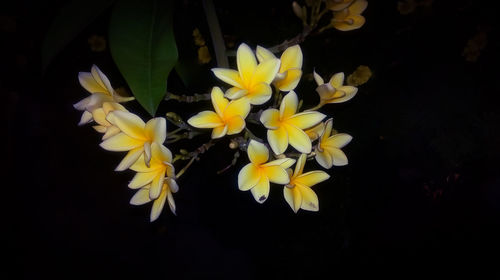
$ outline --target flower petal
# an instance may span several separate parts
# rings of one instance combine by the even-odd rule
[[[151,167],[146,166],[145,163],[144,156],[141,152],[141,154],[137,160],[137,161],[132,164],[129,168],[134,171],[142,173],[147,172],[151,172],[157,170],[157,166]]]
[[[330,154],[326,151],[325,150],[323,151],[322,152],[317,149],[316,150],[316,154],[315,158],[318,163],[319,164],[324,168],[328,169],[332,167],[333,165],[333,160]]]
[[[244,129],[246,124],[244,119],[241,116],[237,115],[226,121],[227,131],[227,135],[233,135],[239,133]]]
[[[138,147],[142,147],[143,145],[143,141],[133,138],[129,136],[122,132],[118,133],[118,134],[111,137],[103,141],[100,145],[103,149],[110,151],[128,151]]]
[[[93,118],[96,122],[97,123],[103,126],[111,126],[111,122],[110,124],[106,119],[106,115],[104,110],[102,109],[104,108],[98,108],[92,112],[92,116]]]
[[[284,91],[285,92],[290,91],[295,89],[300,81],[302,75],[302,71],[299,69],[290,69],[285,72],[285,78],[279,81],[275,82],[276,85],[280,91]]]
[[[313,75],[314,79],[316,82],[318,86],[320,86],[324,84],[324,81],[322,77],[314,71],[313,70]]]
[[[244,84],[248,84],[251,80],[257,66],[257,62],[254,54],[250,47],[244,43],[243,43],[238,47],[236,56],[237,60],[237,65],[240,76]]]
[[[298,187],[302,197],[301,209],[309,211],[318,211],[319,209],[319,203],[318,198],[316,194],[312,189],[307,187],[297,186]]]
[[[106,115],[110,113],[109,112],[116,110],[123,111],[127,111],[125,107],[118,103],[114,102],[104,102],[102,105],[102,110],[103,108],[104,112]]]
[[[295,114],[297,110],[298,104],[298,99],[297,95],[294,91],[290,91],[289,93],[284,96],[281,102],[280,107],[280,119],[283,120],[288,118]]]
[[[151,201],[151,200],[149,197],[149,186],[148,186],[138,190],[131,199],[130,202],[131,205],[142,205],[147,203]]]
[[[109,126],[111,127],[107,127],[106,131],[102,138],[102,140],[105,140],[121,132],[119,128],[115,126]]]
[[[352,136],[348,134],[344,133],[339,133],[333,135],[323,142],[322,143],[322,147],[327,147],[342,148],[348,144],[352,140]]]
[[[303,57],[300,46],[298,45],[293,45],[295,46],[288,47],[283,53],[281,57],[281,64],[279,72],[282,73],[287,70],[294,68],[296,68],[300,69],[302,66],[303,61]]]
[[[107,127],[100,125],[93,125],[95,126],[91,126],[98,132],[101,133],[105,133],[107,131]]]
[[[344,166],[348,164],[348,160],[347,157],[343,151],[339,149],[335,148],[326,148],[325,151],[327,151],[330,155],[332,159],[332,162],[334,166]]]
[[[270,188],[269,179],[265,176],[261,176],[261,177],[258,183],[252,188],[251,187],[251,192],[254,197],[255,200],[259,203],[264,203],[268,197]]]
[[[127,169],[137,162],[140,157],[143,153],[143,147],[137,147],[137,148],[130,150],[115,169],[115,171],[123,171]]]
[[[171,162],[172,160],[172,154],[170,150],[162,144],[152,143],[151,148],[152,157],[155,161],[162,162]]]
[[[248,115],[250,111],[251,107],[249,101],[246,99],[237,99],[239,100],[234,100],[230,102],[229,103],[223,112],[224,119],[230,119],[234,117],[235,116],[239,116],[244,120]]]
[[[167,201],[170,209],[173,214],[176,215],[176,208],[175,201],[174,201],[172,192],[168,191],[167,192]]]
[[[280,166],[285,169],[286,169],[292,166],[296,161],[295,159],[287,158],[280,158],[282,159],[277,159],[269,162],[265,164],[261,165],[262,167],[279,165]]]
[[[343,96],[336,98],[330,99],[332,100],[327,101],[327,103],[342,103],[347,101],[351,99],[355,96],[357,92],[357,88],[352,86],[343,86],[338,89],[339,92],[343,92],[344,93]]]
[[[164,207],[164,206],[166,199],[166,195],[167,197],[166,190],[165,192],[161,192],[161,193],[157,199],[153,202],[153,204],[150,215],[150,222],[152,222],[156,220],[160,215]]]
[[[318,139],[322,134],[325,128],[325,123],[321,122],[320,123],[313,127],[309,129],[305,130],[305,132],[309,137],[312,140],[310,141],[314,141]]]
[[[229,103],[229,102],[225,97],[224,99],[224,94],[220,88],[218,87],[214,87],[211,92],[211,100],[214,108],[217,114],[221,117],[223,116],[223,112],[226,108]]]
[[[107,116],[107,120],[111,123],[119,128],[122,132],[131,137],[142,140],[146,140],[144,131],[145,125],[144,121],[139,117],[133,113],[122,111],[112,111]]]
[[[357,14],[359,15],[360,14],[367,8],[368,4],[369,3],[365,0],[357,0],[351,5],[350,5],[348,9],[349,13],[354,15]]]
[[[325,142],[330,136],[332,129],[332,125],[333,121],[332,117],[325,122],[325,129],[324,129],[319,142],[320,142],[320,144]]]
[[[286,124],[285,126],[286,132],[287,130],[289,144],[293,147],[298,151],[302,153],[310,153],[311,151],[312,146],[311,141],[306,133],[302,130],[294,126]]]
[[[220,117],[214,112],[212,111],[203,111],[192,117],[187,121],[191,126],[199,128],[214,128],[220,126],[224,124]]]
[[[263,144],[254,140],[250,140],[247,151],[250,161],[254,164],[259,165],[264,163],[268,161],[269,157],[269,151],[267,147]]]
[[[165,141],[166,137],[166,122],[165,118],[161,117],[157,117],[150,120],[146,123],[144,130],[145,134],[147,138],[156,143],[161,144]]]
[[[167,184],[169,189],[172,193],[174,193],[178,192],[179,188],[179,187],[176,181],[172,178],[167,177],[166,179],[165,177],[165,184]]]
[[[151,183],[151,185],[149,195],[152,200],[158,198],[160,195],[162,191],[163,184],[165,179],[165,172],[157,172]]]
[[[261,63],[267,60],[274,59],[276,59],[276,57],[273,53],[266,49],[260,46],[257,46],[256,51],[256,55],[259,62]]]
[[[111,85],[109,80],[105,74],[95,65],[93,65],[91,69],[91,73],[94,79],[102,88],[106,89],[105,93],[112,95],[114,94],[114,90]]]
[[[259,168],[257,168],[254,164],[250,163],[246,165],[240,170],[240,171],[238,175],[238,184],[239,190],[244,191],[246,191],[250,189],[256,185],[259,181],[261,176]]]
[[[293,175],[295,178],[303,173],[304,166],[306,162],[307,158],[307,155],[305,154],[301,154],[297,161]]]
[[[286,201],[295,213],[299,210],[302,203],[302,196],[298,188],[298,187],[289,188],[284,186],[283,193]]]
[[[154,178],[158,176],[158,172],[157,171],[154,171],[150,172],[140,172],[135,174],[135,175],[128,185],[129,188],[133,189],[137,189],[149,184],[153,181]]]
[[[286,130],[284,126],[280,126],[278,129],[272,130],[271,129],[267,131],[267,138],[270,146],[273,152],[277,155],[281,154],[285,152],[288,146],[288,135]]]
[[[280,64],[280,60],[278,59],[269,59],[259,64],[256,68],[251,81],[252,85],[258,84],[264,82],[262,83],[270,84],[274,79],[279,70]]]
[[[144,148],[144,161],[146,166],[150,167],[151,155],[151,146],[150,142],[145,142],[143,146]]]
[[[306,129],[314,126],[323,120],[323,119],[327,116],[317,111],[306,111],[292,116],[286,120],[286,123],[294,126],[301,129]]]
[[[84,125],[88,123],[92,122],[93,118],[93,116],[90,112],[86,111],[84,111],[78,124],[80,126]]]
[[[361,28],[364,24],[366,20],[363,16],[359,15],[350,15],[342,21],[338,22],[332,22],[333,27],[341,31],[349,31]]]
[[[235,87],[239,88],[243,88],[243,87],[239,72],[231,69],[219,68],[213,68],[212,71],[215,75],[216,77],[225,82]]]
[[[248,90],[235,87],[229,88],[231,89],[226,90],[225,97],[232,100],[236,99],[240,99],[246,95],[248,94]]]
[[[319,171],[317,170],[315,171],[311,171],[300,175],[296,177],[293,181],[298,184],[303,185],[301,186],[311,187],[330,178],[330,175],[323,171]]]
[[[211,136],[212,139],[222,138],[221,137],[225,136],[228,130],[228,125],[224,124],[221,126],[220,126],[213,128]]]
[[[260,105],[265,103],[271,98],[272,94],[272,90],[268,83],[261,83],[254,85],[252,88],[245,96],[249,100],[250,104],[255,105]]]
[[[266,128],[271,129],[277,129],[280,127],[279,116],[279,111],[276,109],[266,109],[268,110],[263,111],[260,117],[260,121]]]
[[[278,184],[283,184],[281,185],[287,184],[291,181],[285,169],[279,165],[274,165],[272,166],[265,166],[261,167],[261,172],[267,176],[268,180],[271,182]]]
[[[334,74],[331,78],[329,82],[335,89],[337,89],[341,87],[343,85],[345,76],[343,72],[339,72],[339,73]]]
[[[94,78],[91,73],[87,72],[79,72],[78,77],[81,86],[90,93],[106,93],[107,89],[99,84]]]

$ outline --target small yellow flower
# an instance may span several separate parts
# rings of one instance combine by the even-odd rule
[[[79,123],[81,125],[91,122],[93,119],[92,112],[96,109],[100,108],[104,102],[114,102],[119,103],[129,101],[134,99],[134,97],[123,97],[117,94],[111,85],[109,80],[96,65],[92,65],[91,72],[80,72],[78,76],[81,86],[87,90],[87,91],[92,94],[72,106],[76,109],[84,112]]]
[[[250,109],[250,105],[247,99],[241,99],[230,101],[230,102],[225,98],[223,93],[219,87],[213,87],[211,94],[211,98],[214,109],[215,107],[215,112],[211,111],[203,111],[192,117],[188,121],[189,124],[198,128],[213,128],[212,135],[213,139],[222,137],[227,134],[230,135],[236,134],[242,131],[245,126],[245,119],[249,113]]]
[[[319,211],[319,206],[318,197],[311,188],[312,186],[331,178],[325,171],[312,171],[305,173],[303,173],[304,166],[307,158],[306,154],[302,154],[297,161],[294,172],[292,173],[291,169],[287,170],[290,177],[290,182],[284,187],[283,191],[285,199],[295,213],[300,209],[311,211]]]
[[[160,195],[154,200],[151,211],[150,216],[150,221],[153,222],[158,218],[162,211],[164,207],[166,200],[172,213],[176,216],[176,207],[175,202],[173,198],[173,193],[176,193],[178,190],[178,186],[174,180],[170,178],[166,178],[162,187]],[[151,185],[148,184],[137,191],[135,195],[130,199],[130,204],[135,205],[142,205],[148,203],[152,201],[149,194]]]
[[[318,86],[316,89],[320,97],[320,102],[323,104],[336,103],[340,103],[345,102],[353,98],[356,94],[358,90],[355,86],[344,86],[344,73],[342,72],[333,75],[328,83],[325,83],[323,79],[314,71],[314,78]]]
[[[298,103],[298,97],[294,91],[290,91],[282,100],[279,111],[276,109],[268,109],[263,112],[260,118],[260,120],[268,130],[267,135],[268,141],[272,149],[275,154],[281,154],[285,152],[289,144],[301,153],[310,153],[312,148],[310,138],[303,130],[318,124],[325,116],[324,114],[314,111],[309,111],[296,114]]]
[[[301,77],[302,73],[301,69],[303,61],[303,56],[299,45],[294,45],[294,46],[287,48],[283,53],[280,59],[280,68],[273,82],[278,89],[285,92],[290,91],[295,89],[299,82]],[[261,63],[267,60],[276,59],[273,53],[263,47],[257,46],[256,54],[258,59]]]
[[[354,0],[326,0],[326,7],[331,10],[334,11],[339,11],[343,10],[349,6],[353,1]]]
[[[120,129],[112,124],[106,120],[107,115],[111,112],[116,110],[128,112],[125,107],[124,107],[118,103],[112,102],[103,102],[102,107],[95,110],[92,113],[93,118],[97,124],[92,127],[100,133],[104,134],[101,140],[105,140],[119,133]]]
[[[236,56],[238,71],[230,69],[220,68],[216,68],[212,69],[213,73],[221,80],[229,84],[233,87],[226,91],[226,96],[230,99],[238,99],[244,96],[253,105],[259,105],[265,103],[271,98],[272,90],[269,84],[273,81],[280,67],[280,59],[269,59],[259,64],[258,65],[254,54],[249,46],[243,43],[238,48]]]
[[[119,128],[121,132],[103,141],[100,146],[106,150],[113,151],[128,151],[128,153],[115,170],[118,171],[122,171],[128,168],[138,160],[140,156],[144,153],[144,160],[146,165],[148,166],[151,159],[151,143],[163,144],[166,138],[166,120],[160,117],[151,119],[146,123],[138,116],[129,112],[119,111],[113,111],[108,114],[106,120],[113,125]]]
[[[151,148],[151,158],[149,167],[145,164],[144,155],[141,155],[139,159],[130,167],[130,169],[137,172],[136,174],[129,184],[128,187],[132,189],[137,189],[149,185],[149,197],[153,200],[159,197],[166,177],[175,180],[175,170],[172,164],[172,154],[168,148],[160,144],[152,143]]]
[[[365,0],[355,0],[350,6],[339,11],[333,13],[333,17],[331,21],[331,26],[341,31],[348,31],[361,28],[365,22],[365,18],[360,14],[367,8],[368,2]]]
[[[352,140],[352,136],[344,133],[340,133],[330,136],[332,129],[332,119],[330,119],[326,122],[325,129],[322,134],[318,144],[315,150],[316,155],[315,158],[318,163],[323,167],[328,169],[332,167],[333,165],[338,166],[343,166],[348,164],[348,160],[345,154],[341,149],[346,145]]]
[[[269,194],[270,182],[280,184],[289,184],[289,178],[286,169],[295,163],[295,159],[283,158],[268,162],[269,158],[269,151],[265,145],[254,140],[250,140],[247,151],[250,161],[251,162],[242,168],[238,175],[238,186],[241,191],[246,191],[250,190],[256,201],[262,203],[266,200]]]

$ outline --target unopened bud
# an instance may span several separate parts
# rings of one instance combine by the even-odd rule
[[[231,141],[229,144],[230,149],[237,149],[239,146],[238,142],[234,141]]]
[[[302,8],[295,0],[292,4],[293,11],[296,16],[300,19],[303,19],[303,13]]]

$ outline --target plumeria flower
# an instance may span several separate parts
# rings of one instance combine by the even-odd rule
[[[322,134],[325,127],[325,123],[324,122],[320,122],[320,123],[304,131],[309,137],[311,141],[314,141],[318,139],[321,135]]]
[[[272,149],[275,154],[281,154],[285,152],[289,144],[301,153],[310,153],[312,147],[310,138],[303,130],[311,127],[319,123],[325,116],[324,114],[314,111],[303,112],[296,114],[298,106],[298,97],[294,91],[290,91],[282,100],[279,111],[276,109],[268,109],[263,112],[260,118],[260,120],[268,130],[267,133],[267,139]]]
[[[245,119],[249,113],[250,109],[250,104],[247,99],[242,99],[234,100],[230,102],[225,98],[223,93],[219,87],[213,87],[211,94],[211,99],[215,112],[211,111],[203,111],[192,117],[188,121],[189,124],[198,128],[213,128],[212,135],[213,139],[222,137],[225,135],[232,135],[241,132],[245,127]]]
[[[160,195],[154,200],[151,211],[150,216],[150,221],[152,222],[156,220],[160,215],[164,207],[166,200],[172,213],[176,216],[176,207],[175,202],[173,198],[173,193],[176,193],[178,190],[178,186],[173,179],[167,178],[164,182],[161,191]],[[137,191],[135,195],[130,199],[130,204],[135,205],[142,205],[150,202],[153,200],[149,197],[151,185],[148,184]]]
[[[343,31],[348,31],[361,28],[365,22],[365,18],[360,14],[367,8],[368,2],[365,0],[355,0],[350,6],[340,11],[333,13],[333,17],[331,21],[331,25],[338,30]]]
[[[284,187],[283,192],[285,199],[295,213],[300,209],[311,211],[319,211],[319,206],[318,197],[311,188],[312,186],[331,178],[325,171],[312,171],[305,173],[303,173],[304,166],[307,158],[307,154],[302,154],[297,161],[294,172],[289,169],[287,171],[290,177],[290,182]]]
[[[271,98],[272,90],[269,84],[273,81],[280,67],[280,59],[270,59],[258,64],[254,54],[248,45],[242,43],[238,48],[236,56],[238,71],[230,69],[220,68],[214,68],[212,70],[216,77],[229,84],[233,87],[226,91],[226,96],[230,99],[238,99],[244,96],[253,105],[259,105],[265,103]]]
[[[315,72],[314,73],[314,78],[318,86],[316,89],[320,97],[320,102],[323,104],[336,103],[340,103],[345,102],[353,98],[356,94],[358,89],[353,86],[343,86],[345,76],[343,72],[337,73],[332,76],[328,83],[325,83],[322,77]]]
[[[325,128],[323,132],[315,150],[315,158],[319,164],[323,167],[328,169],[332,167],[333,165],[338,166],[343,166],[348,164],[348,160],[345,154],[341,149],[346,145],[352,140],[352,136],[344,133],[340,133],[330,136],[332,129],[332,119],[330,119],[325,123]]]
[[[78,78],[79,78],[80,85],[92,94],[72,106],[76,109],[84,112],[81,118],[79,125],[82,125],[91,122],[93,119],[92,112],[96,109],[100,108],[104,102],[114,102],[119,103],[129,101],[134,99],[134,97],[123,97],[117,94],[111,85],[109,80],[96,65],[92,65],[91,72],[79,72]]]
[[[119,128],[121,132],[103,141],[100,146],[106,150],[113,151],[128,151],[128,153],[115,170],[117,171],[121,171],[125,170],[138,160],[140,156],[144,153],[144,163],[148,166],[151,159],[151,144],[155,142],[162,145],[166,138],[166,120],[160,117],[151,119],[146,123],[138,116],[129,112],[121,111],[113,111],[108,114],[106,120],[113,125]]]
[[[104,134],[101,140],[106,140],[106,139],[119,133],[120,129],[116,126],[112,125],[109,121],[106,120],[107,115],[111,112],[116,110],[129,112],[124,107],[118,103],[112,102],[104,102],[101,108],[95,109],[92,113],[93,118],[97,124],[92,127],[97,131]]]
[[[281,91],[287,92],[295,89],[299,82],[302,74],[302,69],[303,56],[299,45],[294,45],[294,46],[287,48],[283,53],[280,59],[281,62],[279,70],[274,79],[273,84]],[[258,59],[261,63],[267,60],[276,59],[273,53],[263,47],[257,46],[256,54]]]
[[[137,189],[150,184],[149,194],[150,198],[154,199],[158,198],[161,192],[164,181],[169,178],[175,181],[175,169],[172,164],[172,154],[168,148],[160,144],[152,143],[151,148],[151,158],[149,167],[146,165],[142,154],[140,157],[130,168],[132,170],[137,172],[136,174],[129,184],[128,187],[132,189]]]
[[[349,6],[354,0],[327,0],[326,3],[326,7],[331,10],[337,12],[335,11],[339,11],[343,10]]]
[[[250,161],[251,162],[242,168],[238,175],[238,186],[241,191],[246,191],[250,190],[256,201],[262,203],[266,200],[269,194],[270,186],[270,182],[280,184],[289,184],[289,178],[286,169],[295,163],[295,159],[283,158],[268,162],[269,158],[269,150],[265,145],[254,140],[251,140],[248,147],[247,151]]]

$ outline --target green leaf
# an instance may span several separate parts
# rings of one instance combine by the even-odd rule
[[[123,0],[117,2],[112,13],[110,24],[109,40],[111,53],[114,60],[137,100],[153,117],[165,94],[167,87],[167,78],[176,63],[178,56],[172,25],[172,17],[173,5],[172,1],[138,0]]]
[[[81,32],[102,13],[111,6],[114,0],[87,0],[85,1],[71,1],[61,8],[60,13],[55,17],[48,30],[42,45],[42,63],[43,71],[45,71],[51,62],[56,56],[63,49]]]

